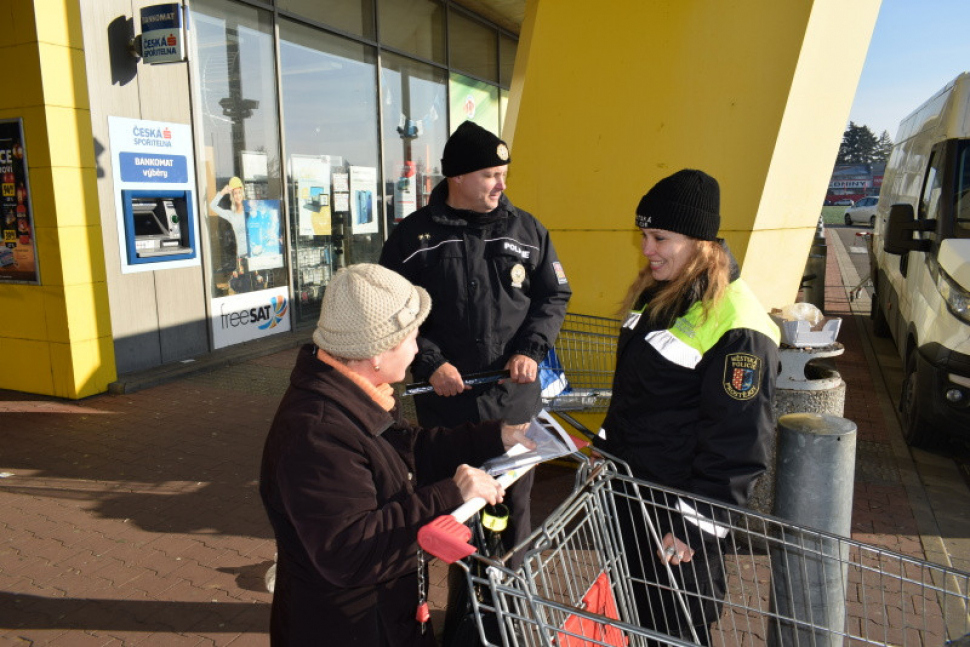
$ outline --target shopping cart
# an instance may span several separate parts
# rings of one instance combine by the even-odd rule
[[[473,553],[458,561],[465,571],[482,640],[488,645],[557,647],[649,645],[780,646],[887,645],[940,647],[969,633],[968,598],[969,574],[757,513],[640,481],[617,468],[619,461],[583,463],[574,491],[520,549],[526,552],[523,566],[513,571],[506,566],[507,557],[492,560]],[[724,535],[721,539],[691,544],[696,552],[691,562],[676,568],[659,560],[663,529],[707,523],[712,535]],[[727,589],[723,599],[687,584],[693,573],[722,568]],[[485,625],[493,628],[486,637]]]
[[[588,434],[588,430],[571,414],[604,412],[609,405],[615,364],[616,343],[621,322],[616,319],[572,313],[567,313],[556,342],[546,358],[540,365],[540,380],[542,384],[542,400],[544,409],[555,414],[580,431]]]

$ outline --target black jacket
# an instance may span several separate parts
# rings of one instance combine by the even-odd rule
[[[418,341],[420,351],[411,368],[416,379],[425,380],[446,361],[451,363],[463,374],[502,369],[513,354],[522,354],[541,362],[556,339],[572,292],[546,229],[534,216],[513,206],[504,194],[497,209],[485,215],[447,207],[447,181],[443,181],[433,190],[429,204],[404,219],[393,231],[383,248],[380,263],[428,290],[433,302],[431,313],[421,329]],[[433,399],[474,411],[477,403],[477,415],[468,419],[502,418],[514,422],[525,422],[539,409],[539,381],[531,385],[497,385],[476,389],[450,399],[432,395],[416,399],[419,411]]]
[[[277,540],[278,566],[271,622],[271,642],[274,646],[331,644],[367,647],[435,645],[430,625],[422,635],[415,618],[418,601],[416,536],[419,528],[463,503],[458,488],[451,478],[460,463],[478,464],[504,452],[497,422],[457,430],[413,428],[399,418],[399,407],[388,414],[355,384],[315,356],[312,344],[301,349],[288,389],[281,402],[264,446],[259,491]]]
[[[706,320],[698,317],[699,302],[683,313],[668,330],[650,326],[645,317],[628,316],[619,336],[612,400],[603,425],[607,439],[596,443],[628,461],[639,478],[733,504],[745,505],[757,477],[765,470],[770,439],[775,423],[771,404],[779,365],[778,342],[780,332],[742,279],[736,279]]]

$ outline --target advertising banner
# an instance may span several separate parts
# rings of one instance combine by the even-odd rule
[[[213,345],[216,349],[289,331],[290,325],[288,287],[280,287],[212,299],[212,315]]]
[[[868,188],[870,185],[869,181],[865,180],[831,180],[829,186],[830,189],[842,188],[847,189],[861,189]]]
[[[196,189],[193,146],[191,128],[183,124],[108,116],[109,146],[111,151],[121,268],[123,274],[201,265],[195,247],[195,233],[197,226],[193,201]],[[133,195],[142,201],[149,200],[152,195],[165,196],[183,191],[184,197],[178,204],[179,210],[167,219],[163,205],[140,216],[131,214],[138,206],[131,203]],[[131,249],[144,250],[146,245],[157,243],[163,245],[180,237],[179,248],[186,250],[173,259],[163,254],[142,258],[133,258]]]
[[[33,211],[29,184],[27,158],[21,118],[0,120],[0,214],[2,229],[2,244],[0,248],[0,283],[40,284],[34,233]]]

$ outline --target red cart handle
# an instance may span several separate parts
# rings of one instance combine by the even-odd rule
[[[471,530],[463,524],[487,504],[485,498],[477,497],[466,502],[450,514],[440,516],[418,530],[418,545],[428,553],[450,564],[476,552],[476,548],[468,543],[471,538]],[[506,489],[535,466],[530,465],[507,472],[496,479]]]

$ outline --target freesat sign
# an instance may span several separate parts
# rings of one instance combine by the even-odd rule
[[[290,330],[288,288],[271,288],[263,290],[232,295],[213,299],[211,303],[211,322],[214,348],[220,348]]]
[[[142,61],[151,64],[179,62],[184,61],[184,35],[182,27],[182,9],[179,3],[169,3],[144,7],[141,11],[141,17]]]

